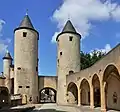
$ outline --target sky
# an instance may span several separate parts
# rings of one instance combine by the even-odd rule
[[[75,27],[78,33],[80,33],[82,37],[80,46],[82,51],[86,52],[90,52],[94,50],[99,50],[104,52],[108,52],[117,45],[120,41],[120,0],[41,0],[6,0],[1,0],[0,7],[0,72],[4,71],[3,70],[3,62],[2,58],[7,50],[11,53],[12,57],[14,57],[14,29],[18,27],[21,21],[25,15],[26,13],[27,8],[28,10],[28,14],[31,19],[33,25],[40,35],[39,44],[39,75],[51,76],[49,75],[55,76],[56,74],[56,67],[57,49],[56,42],[55,40],[57,35],[60,33],[64,26],[67,20],[70,19],[73,24]]]

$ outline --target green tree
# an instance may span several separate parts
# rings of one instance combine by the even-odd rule
[[[81,56],[81,69],[83,69],[87,68],[91,66],[104,56],[106,53],[104,53],[101,51],[94,50],[93,52],[89,53],[85,53],[82,51],[80,52]]]

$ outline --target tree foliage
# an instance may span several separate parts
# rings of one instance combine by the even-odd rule
[[[85,53],[82,51],[80,52],[81,56],[81,69],[83,69],[87,68],[91,66],[104,56],[106,53],[104,53],[101,51],[94,50],[93,52],[89,53]]]

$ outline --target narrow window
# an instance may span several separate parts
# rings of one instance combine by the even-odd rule
[[[60,57],[62,54],[62,52],[60,52]]]
[[[58,62],[59,64],[59,59],[57,60]]]
[[[73,37],[74,36],[69,36],[69,41],[72,41]]]
[[[29,101],[31,102],[32,101],[32,97],[30,97]]]
[[[30,86],[26,86],[26,88],[30,88]]]
[[[69,74],[71,74],[75,72],[71,70],[70,72],[69,70]]]
[[[117,94],[118,93],[114,92],[113,97],[113,103],[117,103]]]
[[[26,37],[27,36],[27,32],[23,32],[23,37]]]
[[[21,68],[19,67],[16,69],[21,70]]]
[[[22,88],[22,86],[19,86],[19,88]]]
[[[36,71],[38,71],[38,67],[36,67]]]

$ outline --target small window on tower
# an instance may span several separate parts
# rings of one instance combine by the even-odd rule
[[[19,88],[22,88],[22,86],[19,86]]]
[[[58,62],[59,64],[59,59],[57,60]]]
[[[60,52],[60,57],[62,54],[62,52]]]
[[[73,74],[75,72],[71,70],[70,72],[69,70],[69,74]]]
[[[30,86],[26,86],[26,88],[30,88]]]
[[[23,32],[23,37],[26,37],[27,36],[27,32]]]
[[[36,71],[38,71],[38,67],[36,67]]]
[[[73,37],[74,36],[69,36],[69,41],[72,41]]]
[[[16,69],[21,70],[21,68],[19,67]]]

